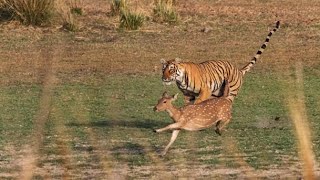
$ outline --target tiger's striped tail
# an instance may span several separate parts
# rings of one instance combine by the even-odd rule
[[[250,70],[253,65],[254,67],[254,65],[256,62],[260,57],[263,52],[266,48],[270,40],[270,38],[273,34],[274,33],[280,28],[280,21],[277,21],[276,24],[275,28],[269,32],[265,41],[257,52],[256,54],[248,64],[241,69],[241,71],[243,75]]]

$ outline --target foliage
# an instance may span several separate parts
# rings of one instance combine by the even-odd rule
[[[73,12],[73,8],[78,7],[80,7],[74,3],[66,3],[65,1],[61,0],[57,0],[56,3],[56,9],[61,18],[62,22],[62,28],[68,31],[69,31],[73,32],[77,30],[77,27],[76,22],[73,15],[76,14]]]
[[[82,15],[83,13],[83,12],[82,8],[78,7],[74,7],[72,8],[71,9],[71,13],[73,14]]]
[[[22,23],[26,25],[31,25],[40,26],[49,23],[52,17],[52,15],[54,8],[54,1],[52,0],[1,0],[0,5],[1,3],[1,15],[0,17],[4,16],[2,17],[9,19],[16,19],[20,21]]]
[[[110,7],[111,11],[111,15],[115,16],[116,15],[120,15],[121,11],[121,9],[127,9],[127,4],[126,0],[113,0]]]
[[[127,9],[122,9],[120,15],[120,23],[119,28],[122,29],[132,30],[136,30],[143,25],[144,20],[144,16],[143,15],[138,13],[134,13]]]
[[[178,14],[173,7],[172,2],[173,1],[170,1],[158,0],[155,5],[155,8],[153,9],[154,21],[158,22],[162,22],[175,23],[178,21]]]
[[[71,13],[77,15],[83,15],[83,10],[82,5],[83,7],[83,1],[81,0],[70,0],[68,4],[70,8]]]

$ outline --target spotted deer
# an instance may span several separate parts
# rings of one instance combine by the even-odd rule
[[[217,134],[221,135],[221,130],[230,122],[231,116],[232,102],[227,98],[229,95],[229,85],[226,80],[224,91],[222,97],[214,97],[210,99],[204,101],[198,104],[193,104],[187,105],[181,108],[174,107],[171,103],[177,99],[177,94],[173,96],[169,96],[166,92],[164,92],[162,98],[158,100],[158,104],[154,107],[154,111],[158,112],[163,111],[167,111],[172,119],[173,119],[174,123],[162,128],[153,130],[158,133],[168,130],[173,130],[172,134],[171,139],[169,143],[164,150],[161,155],[165,155],[170,147],[176,139],[181,129],[189,131],[196,131],[211,127],[215,124],[216,125],[215,130]]]

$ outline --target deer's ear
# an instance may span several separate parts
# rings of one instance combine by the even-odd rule
[[[165,91],[162,96],[163,97],[168,97],[169,96],[167,92]]]
[[[160,63],[164,65],[165,64],[167,64],[167,62],[163,57],[161,60],[160,58]]]
[[[173,96],[173,101],[175,101],[177,99],[178,95],[178,93]]]

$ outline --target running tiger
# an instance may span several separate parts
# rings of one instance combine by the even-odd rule
[[[185,102],[188,103],[193,100],[195,100],[195,105],[213,96],[221,96],[224,88],[225,80],[229,81],[230,91],[228,99],[232,102],[238,93],[243,82],[243,77],[251,68],[254,65],[268,45],[270,38],[280,27],[280,23],[278,20],[274,29],[269,32],[265,41],[250,62],[241,69],[234,67],[231,63],[224,61],[209,61],[203,62],[198,64],[190,62],[181,62],[177,59],[167,61],[161,58],[161,62],[163,66],[162,71],[162,80],[164,84],[169,85],[175,81],[178,87],[183,93],[185,98]],[[199,97],[196,99],[197,95]]]

